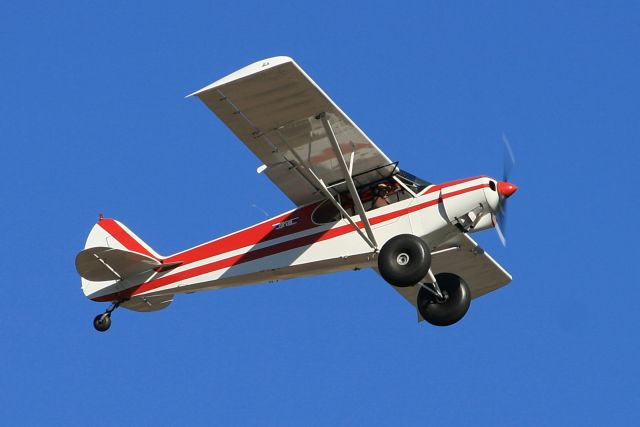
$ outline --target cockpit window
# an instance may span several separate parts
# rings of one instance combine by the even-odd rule
[[[420,193],[424,189],[433,184],[420,178],[412,174],[402,170],[398,172],[395,176],[412,191],[416,194]]]
[[[359,196],[365,211],[368,211],[379,208],[405,200],[414,196],[401,185],[392,177],[387,178],[365,186],[359,189]],[[340,212],[331,201],[327,200],[318,205],[312,214],[312,221],[317,224],[322,224],[339,221],[342,217]],[[356,214],[353,201],[348,191],[340,193],[336,198],[349,216],[355,216]],[[416,187],[412,185],[412,181],[407,181],[406,186],[413,190]]]

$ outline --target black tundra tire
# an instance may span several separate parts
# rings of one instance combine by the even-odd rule
[[[440,273],[435,276],[437,283],[445,297],[443,301],[438,301],[436,297],[427,289],[421,288],[418,293],[417,302],[417,308],[423,318],[428,322],[437,326],[449,326],[461,320],[469,309],[471,299],[471,295],[468,286],[459,276],[449,273]]]
[[[389,283],[394,286],[401,287],[406,287],[415,285],[426,276],[431,265],[431,256],[427,244],[417,236],[409,234],[403,234],[394,237],[384,244],[378,256],[378,265],[379,271],[383,278]]]

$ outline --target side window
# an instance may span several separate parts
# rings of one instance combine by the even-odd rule
[[[369,211],[377,208],[395,203],[413,197],[413,195],[398,183],[392,180],[388,180],[383,182],[379,182],[373,186],[364,187],[359,193],[365,211]],[[341,219],[341,213],[330,200],[325,200],[316,207],[312,214],[312,221],[317,224],[323,224],[335,222]],[[341,193],[338,199],[341,205],[350,217],[356,215],[353,201],[348,193]]]
[[[409,198],[413,196],[403,188],[401,186],[399,189],[388,197],[389,204],[395,203]]]
[[[411,193],[407,191],[397,182],[389,180],[390,181],[381,182],[377,184],[368,191],[363,192],[362,197],[366,211],[386,206],[413,197]]]
[[[341,217],[340,211],[338,210],[330,200],[326,200],[316,207],[312,214],[312,221],[317,224],[323,224],[338,221]]]

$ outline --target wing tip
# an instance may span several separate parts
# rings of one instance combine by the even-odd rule
[[[215,88],[252,75],[277,66],[287,63],[296,63],[291,57],[285,56],[276,56],[274,57],[268,58],[255,62],[235,71],[220,79],[202,88],[187,95],[185,98],[196,96]]]

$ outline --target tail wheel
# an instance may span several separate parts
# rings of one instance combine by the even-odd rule
[[[444,296],[444,299],[439,299],[430,291],[421,287],[418,293],[417,302],[417,308],[422,317],[428,322],[437,326],[447,326],[455,323],[462,319],[468,310],[470,305],[471,297],[469,289],[467,285],[459,276],[449,273],[440,273],[435,276],[438,285]]]
[[[95,317],[93,323],[94,327],[97,331],[104,332],[108,330],[110,328],[111,324],[111,318],[110,314],[106,313],[102,313]]]
[[[402,287],[412,286],[419,282],[426,276],[431,265],[431,256],[427,244],[417,236],[409,234],[402,234],[394,237],[384,244],[378,256],[378,266],[380,273],[385,280],[393,286]]]

